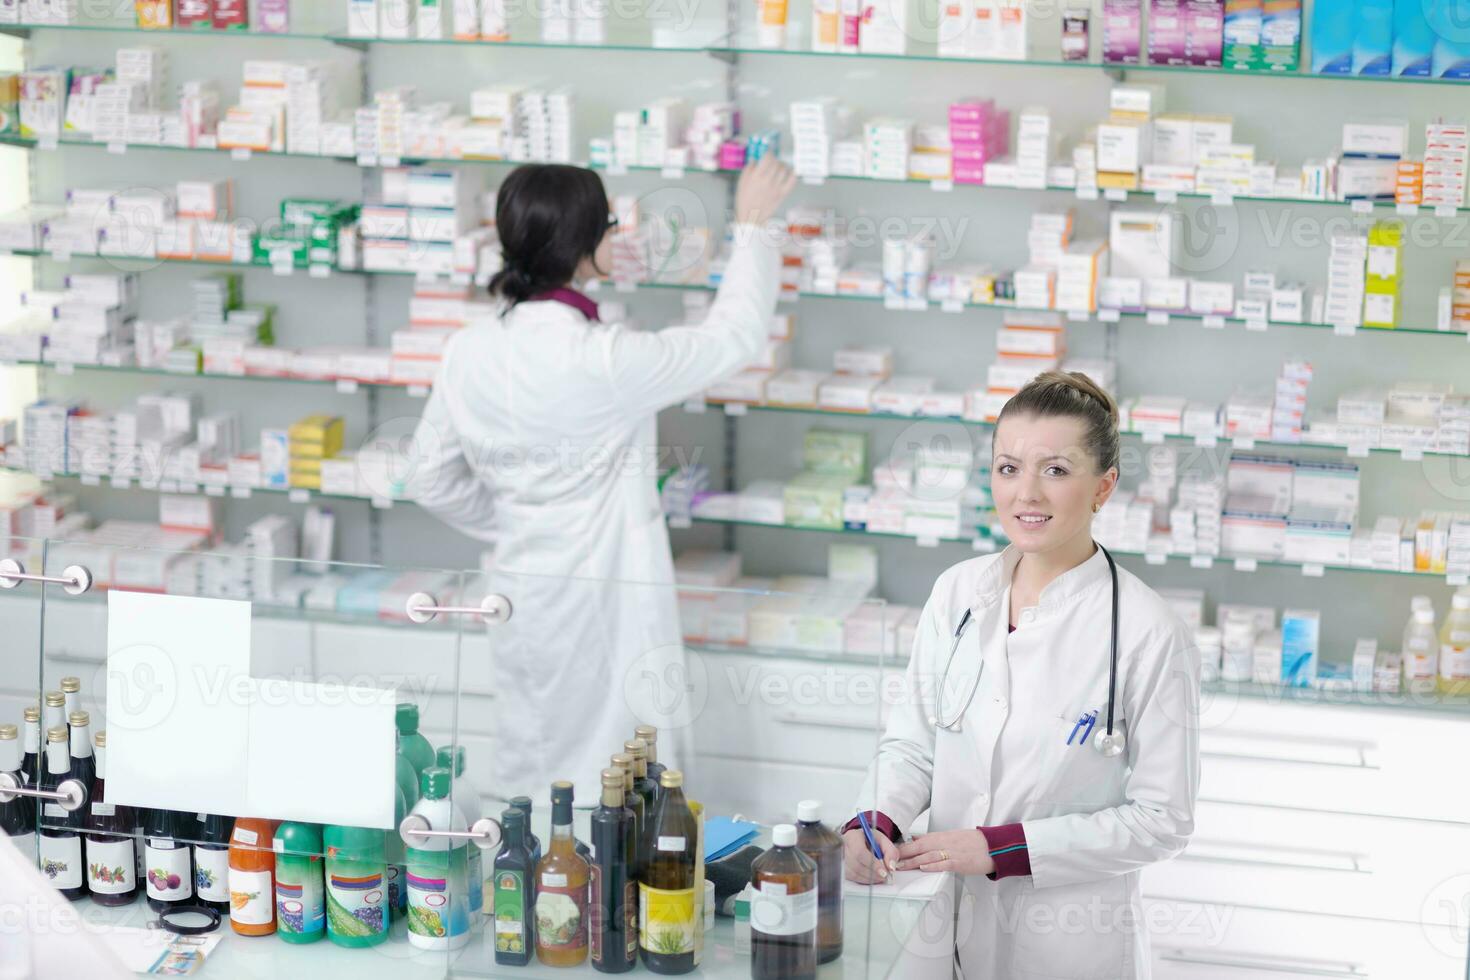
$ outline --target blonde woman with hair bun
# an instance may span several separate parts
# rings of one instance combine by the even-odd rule
[[[859,800],[884,858],[877,862],[857,821],[843,829],[848,878],[879,883],[896,871],[954,872],[973,920],[957,935],[956,975],[979,980],[1113,980],[1150,977],[1150,951],[1138,881],[1144,867],[1180,854],[1192,833],[1199,774],[1199,659],[1190,632],[1158,594],[1115,562],[1092,538],[1092,521],[1118,484],[1118,407],[1103,389],[1082,373],[1047,372],[1029,383],[1005,405],[994,430],[992,471],[994,505],[1010,544],[1003,552],[962,562],[941,574],[922,612],[908,666],[908,701],[894,708]],[[928,832],[905,837],[922,815]]]

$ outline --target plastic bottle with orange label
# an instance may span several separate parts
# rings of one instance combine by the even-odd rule
[[[238,934],[252,936],[270,935],[276,931],[275,860],[273,845],[276,822],[267,819],[242,817],[236,820],[230,841],[229,872],[230,918],[232,929]]]

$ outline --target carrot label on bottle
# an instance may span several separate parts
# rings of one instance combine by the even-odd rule
[[[586,946],[588,941],[587,920],[587,889],[567,885],[565,874],[542,874],[535,902],[537,946],[549,949],[573,949]]]
[[[640,884],[639,907],[639,935],[642,946],[650,952],[667,955],[679,955],[693,952],[695,946],[696,916],[695,888],[670,890],[653,888],[645,884]]]
[[[246,871],[230,869],[228,878],[232,920],[243,925],[270,925],[273,921],[275,903],[272,885],[272,873],[268,871]]]
[[[388,928],[384,877],[378,874],[356,877],[327,874],[327,911],[332,920],[333,931],[343,936],[362,937],[386,932]]]

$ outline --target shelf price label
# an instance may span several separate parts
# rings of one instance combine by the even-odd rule
[[[1119,188],[1107,188],[1104,193],[1105,199],[1109,201],[1122,203],[1128,201],[1128,190]]]
[[[1174,190],[1160,190],[1153,193],[1155,199],[1158,203],[1171,204],[1178,202],[1178,192]]]
[[[1196,447],[1211,448],[1217,445],[1217,436],[1212,434],[1196,434],[1194,437],[1194,443]]]
[[[318,263],[314,263],[308,266],[308,273],[309,277],[319,279],[325,279],[330,277],[332,269],[330,265]]]
[[[291,503],[302,504],[310,502],[310,491],[304,488],[293,488],[288,493],[288,499]]]
[[[371,499],[371,506],[376,509],[384,510],[391,509],[394,502],[392,498],[374,495]]]
[[[1434,211],[1435,217],[1445,219],[1457,217],[1458,209],[1456,206],[1443,204],[1436,206]]]
[[[1072,310],[1068,310],[1066,314],[1068,322],[1088,322],[1091,318],[1087,311]]]
[[[108,142],[106,149],[109,154],[122,155],[127,154],[128,146],[126,142],[118,141]]]
[[[707,409],[707,404],[703,398],[692,398],[685,401],[683,405],[684,411],[691,414],[704,414]]]
[[[36,149],[46,151],[56,151],[59,147],[59,140],[57,136],[53,135],[43,135],[36,138]]]
[[[1170,315],[1167,311],[1155,310],[1149,310],[1146,316],[1146,322],[1152,326],[1167,326],[1170,322]]]
[[[951,192],[954,188],[954,184],[952,180],[944,179],[939,179],[930,181],[931,190],[938,192]]]
[[[735,417],[744,416],[748,413],[748,408],[746,404],[738,402],[729,402],[724,405],[725,415]]]
[[[665,180],[682,180],[685,176],[685,167],[676,165],[672,165],[662,167],[661,172],[661,178]]]
[[[75,365],[69,362],[55,362],[55,369],[58,374],[65,375],[72,375],[75,371]]]
[[[1269,321],[1264,318],[1250,318],[1245,321],[1245,330],[1253,332],[1266,332],[1269,327]]]
[[[667,519],[668,526],[672,529],[680,530],[692,528],[692,521],[690,517],[686,515],[669,515]]]
[[[1248,436],[1236,436],[1232,438],[1232,448],[1236,450],[1249,451],[1255,449],[1255,439]]]
[[[1097,201],[1100,197],[1099,189],[1095,186],[1079,186],[1076,190],[1076,199],[1086,201]]]
[[[359,384],[357,380],[348,378],[338,378],[335,385],[336,389],[339,393],[348,394],[356,393],[359,389]]]
[[[126,477],[112,477],[110,480],[110,485],[113,489],[126,490],[131,488],[132,482],[130,478]]]
[[[1198,569],[1212,569],[1214,562],[1213,556],[1207,555],[1195,555],[1190,558],[1191,568]]]
[[[1116,323],[1121,321],[1121,311],[1117,309],[1101,308],[1097,312],[1097,321],[1105,323]]]
[[[949,298],[941,301],[940,306],[941,310],[946,313],[959,314],[964,312],[965,308],[964,300]]]
[[[1233,195],[1227,190],[1217,190],[1212,193],[1210,201],[1213,206],[1224,207],[1233,207],[1234,203]]]
[[[1396,212],[1398,216],[1413,217],[1417,216],[1420,212],[1420,205],[1411,203],[1400,203],[1396,205]]]
[[[923,548],[937,548],[941,540],[938,537],[930,535],[920,535],[915,538],[916,546]]]
[[[1447,575],[1446,581],[1448,586],[1453,587],[1460,587],[1470,585],[1470,574],[1461,573]]]
[[[1168,553],[1155,550],[1146,550],[1144,555],[1146,563],[1152,566],[1163,565],[1167,563]]]
[[[1319,563],[1306,563],[1301,566],[1301,572],[1304,577],[1323,577],[1325,573],[1325,566]]]
[[[1365,199],[1356,199],[1351,202],[1350,207],[1353,214],[1370,214],[1374,211],[1374,206],[1372,201]]]
[[[1234,561],[1234,569],[1238,572],[1255,572],[1258,567],[1258,561],[1254,558],[1236,558]]]
[[[80,477],[80,482],[83,486],[98,487],[101,485],[101,479],[99,475],[95,474],[82,474]]]
[[[1226,324],[1226,320],[1224,316],[1217,314],[1209,314],[1202,317],[1202,326],[1206,329],[1224,329]]]
[[[1354,458],[1367,458],[1370,454],[1370,447],[1365,444],[1351,444],[1346,447],[1346,456]]]
[[[1354,336],[1357,332],[1357,326],[1349,322],[1339,322],[1333,324],[1333,334],[1336,336]]]
[[[983,553],[993,553],[996,549],[996,542],[991,538],[978,536],[971,539],[971,546],[973,551]]]
[[[430,393],[430,386],[421,384],[412,384],[407,386],[407,392],[410,397],[419,398],[427,398]]]
[[[204,487],[204,492],[207,497],[224,497],[226,492],[226,487],[221,485],[209,484]]]
[[[251,159],[252,155],[252,150],[248,147],[236,147],[231,149],[230,153],[232,160],[239,161],[247,161]]]
[[[231,496],[236,499],[249,499],[252,495],[252,488],[247,486],[235,486],[230,489]]]
[[[1155,429],[1145,429],[1140,432],[1142,442],[1146,444],[1163,444],[1165,441],[1165,435],[1161,430]]]
[[[818,175],[806,175],[801,178],[801,182],[805,185],[810,186],[822,186],[825,182],[825,177]]]
[[[1405,447],[1400,452],[1402,461],[1407,462],[1415,462],[1422,461],[1424,457],[1422,449]]]

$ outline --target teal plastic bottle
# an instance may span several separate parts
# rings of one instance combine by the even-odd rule
[[[414,768],[416,777],[420,777],[425,769],[432,767],[436,764],[435,752],[429,742],[419,731],[420,717],[417,705],[407,702],[397,704],[396,712],[399,752],[405,755]],[[406,797],[412,796],[415,802],[420,793],[416,791],[412,793],[405,793]]]
[[[387,881],[386,834],[381,830],[357,827],[327,826],[322,833],[325,852],[326,931],[330,941],[340,946],[353,948],[374,946],[387,940],[389,925]]]
[[[315,942],[325,937],[325,892],[322,830],[318,825],[288,821],[278,825],[273,842],[276,855],[276,885],[277,933],[283,941],[295,944]]]

